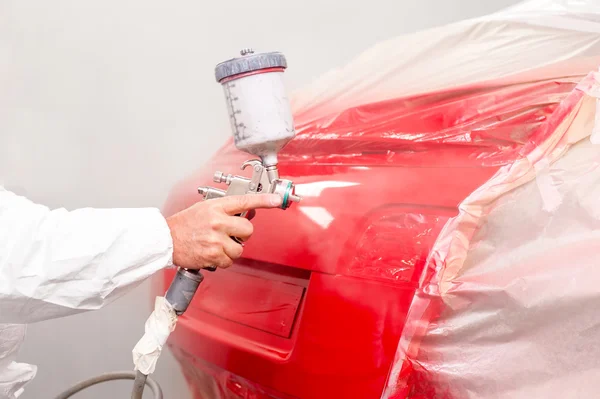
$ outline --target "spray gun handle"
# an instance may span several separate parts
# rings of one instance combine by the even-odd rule
[[[245,211],[239,214],[235,214],[235,216],[240,217],[246,218],[250,221],[253,217],[253,212]],[[241,245],[243,245],[243,241],[237,237],[235,237],[231,236],[231,239],[235,242]]]

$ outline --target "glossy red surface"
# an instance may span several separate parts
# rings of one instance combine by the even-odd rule
[[[536,127],[552,112],[557,101],[572,89],[572,84],[550,82],[521,87],[492,89],[474,94],[401,100],[363,106],[332,118],[306,123],[297,117],[298,136],[280,156],[280,174],[294,181],[303,201],[287,210],[258,211],[254,220],[255,234],[244,250],[244,259],[230,269],[205,274],[206,279],[170,340],[170,346],[182,365],[196,399],[247,398],[298,398],[307,399],[336,398],[377,399],[381,395],[413,295],[432,244],[446,221],[457,213],[456,205],[495,173],[498,167],[517,157],[522,144],[535,135]],[[167,216],[200,200],[195,188],[211,183],[213,171],[235,172],[248,156],[237,151],[228,143],[204,168],[175,187],[164,210]],[[169,283],[174,271],[168,271],[156,294],[161,294]],[[512,101],[518,95],[527,97],[520,102]]]

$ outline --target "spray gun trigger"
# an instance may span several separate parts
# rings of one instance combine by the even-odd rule
[[[252,159],[253,160],[248,160],[244,162],[241,166],[241,170],[246,170],[244,169],[248,166],[252,166],[254,170],[254,171],[258,172],[258,171],[262,170],[263,166],[262,162],[260,160]],[[261,168],[257,170],[257,167]]]
[[[253,193],[257,193],[262,191],[263,185],[261,183],[263,176],[264,167],[261,161],[254,159],[245,161],[241,166],[241,169],[244,170],[247,166],[252,166],[252,176],[248,184],[248,192]]]

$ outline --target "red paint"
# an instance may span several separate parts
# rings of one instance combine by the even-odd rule
[[[245,247],[244,260],[228,270],[205,273],[206,279],[187,313],[180,320],[170,342],[197,399],[247,398],[312,399],[339,398],[378,399],[383,391],[411,301],[429,251],[444,223],[457,213],[457,204],[494,174],[500,166],[516,158],[522,146],[574,85],[570,84],[538,83],[525,87],[489,89],[453,96],[428,96],[365,105],[309,124],[297,115],[298,136],[280,156],[280,175],[294,181],[303,201],[287,210],[258,211],[254,220],[255,234]],[[167,216],[200,200],[195,188],[212,182],[213,171],[235,172],[248,157],[228,143],[203,169],[175,187],[164,210]],[[174,272],[167,271],[163,287],[154,294],[162,294]],[[395,399],[403,398],[407,392],[397,394]]]
[[[266,68],[254,71],[246,72],[230,76],[226,78],[223,78],[219,83],[223,84],[230,81],[239,79],[245,77],[260,74],[272,72],[284,72],[285,68],[281,67],[273,67],[271,68]]]

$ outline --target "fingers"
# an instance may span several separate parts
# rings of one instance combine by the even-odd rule
[[[242,241],[246,241],[252,236],[254,228],[251,222],[245,218],[237,217],[229,217],[229,219],[224,232],[230,236],[237,237]]]
[[[215,266],[219,268],[225,268],[230,267],[233,263],[233,261],[229,255],[225,251],[225,237],[223,240],[223,245],[221,248],[213,247],[209,250],[205,250],[203,254],[204,263],[204,267]],[[226,238],[230,241],[229,237]]]
[[[230,238],[228,236],[228,239],[224,244],[223,248],[224,252],[232,261],[240,258],[243,252],[243,247],[239,244]]]
[[[233,265],[233,261],[229,256],[224,253],[223,254],[223,255],[216,260],[211,266],[215,266],[219,268],[227,268]]]
[[[243,246],[236,242],[230,237],[224,234],[220,237],[220,241],[221,250],[216,250],[211,254],[210,263],[211,266],[215,266],[221,268],[227,268],[231,266],[235,260],[240,258],[243,252]]]
[[[281,206],[282,198],[276,194],[249,194],[247,195],[226,197],[198,203],[191,207],[167,218],[167,222],[173,242],[173,263],[180,267],[198,269],[213,266],[221,268],[226,268],[232,265],[234,260],[239,258],[242,254],[243,246],[233,241],[230,237],[237,237],[243,242],[248,240],[252,235],[254,229],[252,224],[248,219],[232,215],[247,212],[247,217],[252,218],[254,209],[261,208],[273,208]]]
[[[275,208],[281,206],[282,200],[281,196],[277,194],[249,194],[245,195],[223,197],[219,200],[225,212],[230,215],[234,215],[248,210],[263,208],[267,209],[270,208]]]

